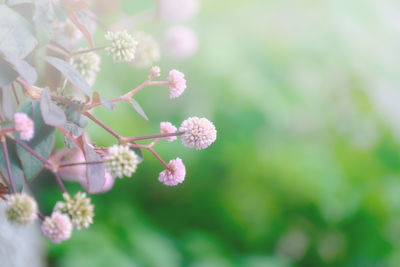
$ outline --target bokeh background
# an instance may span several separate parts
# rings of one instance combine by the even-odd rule
[[[114,112],[98,109],[95,113],[114,129],[127,136],[157,133],[160,121],[170,121],[178,125],[187,117],[195,115],[207,117],[214,122],[218,130],[218,140],[209,148],[200,152],[185,148],[178,142],[161,142],[156,148],[165,159],[182,157],[187,167],[187,180],[178,187],[166,187],[156,180],[162,166],[145,151],[145,161],[132,178],[117,180],[113,190],[105,194],[92,196],[96,209],[95,223],[90,229],[82,230],[62,245],[47,244],[49,266],[66,267],[141,266],[174,267],[179,266],[203,267],[357,266],[399,266],[400,258],[400,103],[400,3],[393,0],[203,0],[200,16],[188,23],[199,35],[199,52],[189,60],[177,62],[164,57],[159,63],[165,77],[169,69],[176,68],[186,73],[188,88],[181,98],[169,101],[167,89],[159,87],[147,88],[137,98],[151,120],[146,122],[128,106],[121,103]],[[147,76],[148,70],[137,70],[127,64],[114,64],[102,53],[103,61],[95,88],[106,97],[115,97],[133,88]],[[49,190],[53,183],[35,189],[45,213],[60,196],[57,190]],[[133,14],[153,6],[153,2],[125,0],[120,7],[126,15]],[[92,139],[102,145],[111,145],[114,139],[94,125],[89,128]],[[140,27],[157,35],[162,33],[167,24],[156,23]],[[98,44],[104,42],[101,29],[96,35]],[[112,23],[118,19],[109,13],[104,19]],[[79,190],[77,185],[67,184],[73,190]]]

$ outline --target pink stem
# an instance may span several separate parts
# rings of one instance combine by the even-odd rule
[[[166,169],[169,169],[169,167],[167,163],[155,152],[153,148],[149,147],[147,148],[154,156],[155,157],[156,157]]]
[[[72,57],[75,56],[82,54],[83,54],[96,51],[101,50],[105,50],[103,49],[107,48],[107,46],[103,46],[101,47],[97,47],[89,49],[83,50],[78,51],[71,54]]]
[[[82,165],[87,165],[102,164],[105,162],[103,161],[97,161],[95,162],[85,162],[73,163],[63,164],[59,165],[59,168],[69,167],[73,166]]]
[[[64,185],[60,177],[59,178],[59,174],[56,172],[54,172],[56,180],[57,183],[63,194],[66,193],[66,190]]]
[[[134,137],[130,137],[126,139],[126,140],[130,142],[133,141],[143,140],[150,139],[159,138],[175,136],[179,136],[184,134],[184,132],[177,132],[175,133],[159,134],[143,136]]]
[[[17,139],[12,137],[9,135],[7,135],[7,137],[14,141],[19,145],[29,152],[35,157],[40,160],[43,164],[45,164],[49,166],[52,166],[52,164],[46,159],[40,155],[39,154],[24,143]]]
[[[14,82],[10,85],[12,85],[13,92],[16,100],[17,105],[19,106],[20,104],[20,100],[15,86]]]
[[[15,128],[8,128],[6,129],[2,129],[0,130],[0,134],[5,134],[10,132],[14,132],[15,130]]]
[[[84,115],[93,121],[107,131],[119,140],[121,137],[121,136],[107,126],[96,118],[91,114],[88,112],[84,112],[83,115]]]
[[[8,150],[7,146],[6,141],[3,136],[1,143],[2,142],[3,153],[5,158],[7,170],[9,178],[9,180],[13,193],[16,193],[17,191],[13,180],[10,163],[9,159]]]

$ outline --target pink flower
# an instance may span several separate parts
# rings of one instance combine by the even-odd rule
[[[70,149],[64,148],[59,150],[50,157],[49,161],[55,164],[59,165],[63,164],[80,163],[85,162],[86,160],[83,153],[79,148],[74,149]],[[58,173],[62,179],[68,181],[79,182],[83,179],[86,179],[86,165],[82,164],[82,165],[71,166],[69,167],[59,168]]]
[[[158,180],[168,186],[175,186],[183,182],[185,178],[186,172],[185,166],[180,158],[176,158],[175,160],[171,160],[168,164],[169,168],[161,172],[159,176]]]
[[[167,80],[169,84],[170,98],[176,98],[180,96],[184,91],[186,88],[186,81],[183,73],[174,69],[170,71]]]
[[[160,14],[163,19],[171,21],[182,21],[187,20],[192,18],[199,12],[200,6],[199,0],[160,0]]]
[[[96,194],[101,193],[103,193],[109,191],[113,187],[115,180],[115,178],[111,176],[111,175],[107,170],[105,173],[105,182],[103,186],[100,190],[95,192]],[[89,189],[89,185],[88,185],[86,177],[83,180],[82,178],[80,182],[83,188],[88,191]]]
[[[160,125],[160,129],[161,133],[165,134],[174,133],[177,131],[177,128],[169,122],[161,122]],[[171,136],[169,137],[165,137],[166,140],[171,142],[172,141],[176,140],[178,138],[175,136]]]
[[[211,145],[216,139],[217,132],[213,123],[205,118],[191,117],[182,122],[179,132],[185,132],[181,137],[183,144],[188,147],[194,147],[198,150],[203,149]]]
[[[34,134],[34,122],[24,113],[15,113],[14,116],[14,126],[15,130],[19,133],[21,139],[27,141],[31,140],[33,138]]]
[[[165,47],[169,55],[173,58],[180,59],[184,59],[193,56],[196,52],[198,48],[198,39],[196,34],[191,28],[183,26],[173,26],[166,31],[164,38]]]
[[[59,243],[70,238],[72,233],[73,227],[73,226],[70,219],[67,215],[57,212],[53,212],[51,216],[52,217],[46,217],[42,224],[41,228],[43,235],[49,239],[51,241],[55,243]]]
[[[161,73],[160,67],[158,66],[153,66],[150,71],[149,78],[148,76],[149,80],[150,80],[157,77],[160,77]]]

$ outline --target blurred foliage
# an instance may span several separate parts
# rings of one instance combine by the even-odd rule
[[[110,126],[125,135],[140,135],[158,131],[159,122],[169,120],[176,124],[192,114],[209,117],[218,129],[218,141],[205,151],[196,152],[182,147],[180,143],[160,143],[158,150],[166,159],[182,157],[187,167],[187,181],[175,188],[165,187],[155,179],[162,168],[148,153],[134,177],[116,181],[114,189],[107,194],[92,196],[96,207],[96,223],[88,230],[83,230],[61,245],[49,245],[49,260],[52,266],[96,267],[107,266],[246,266],[250,267],[283,266],[397,266],[400,261],[400,157],[399,152],[400,130],[399,86],[400,4],[395,1],[351,0],[283,0],[221,1],[203,0],[201,17],[191,23],[200,36],[200,52],[187,62],[162,61],[160,65],[165,76],[169,68],[177,68],[186,74],[189,87],[180,99],[170,101],[166,91],[161,88],[148,88],[137,97],[151,121],[145,121],[126,105],[121,104],[112,114],[101,108],[96,112]],[[132,88],[146,77],[148,71],[137,71],[124,64],[116,65],[103,56],[102,71],[95,86],[106,97],[116,96]],[[90,129],[92,140],[108,145],[114,140],[91,124]],[[147,7],[142,1],[124,1],[122,8],[128,14]],[[44,188],[36,194],[45,203],[52,203],[61,196]]]

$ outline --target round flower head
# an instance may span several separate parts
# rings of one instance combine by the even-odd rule
[[[153,78],[160,77],[161,73],[161,70],[159,66],[153,66],[150,71],[150,73],[148,77],[149,80],[152,80]]]
[[[41,230],[44,236],[48,238],[51,241],[55,243],[61,243],[61,242],[70,238],[72,233],[73,227],[72,223],[68,215],[57,212],[53,212],[51,216],[52,217],[46,217],[43,222],[41,226]]]
[[[14,116],[14,126],[15,130],[19,133],[21,139],[27,141],[31,140],[33,138],[34,134],[34,122],[24,113],[15,113]]]
[[[36,218],[38,209],[36,201],[31,197],[25,194],[16,193],[12,195],[7,201],[7,205],[6,214],[9,221],[13,223],[20,224],[24,224],[24,225],[32,223],[35,218]]]
[[[137,41],[125,30],[121,31],[112,32],[110,30],[104,37],[112,43],[105,49],[108,54],[113,56],[113,60],[116,62],[120,62],[124,61],[128,62],[132,61],[135,57],[135,52],[137,45]]]
[[[125,176],[130,177],[136,170],[139,163],[139,158],[136,153],[127,146],[121,145],[114,145],[108,149],[108,153],[105,157],[106,163],[107,168],[111,175],[115,177],[123,178]]]
[[[182,21],[190,19],[196,15],[200,9],[200,5],[199,0],[160,0],[160,14],[163,19],[173,21]]]
[[[167,54],[173,58],[180,59],[184,59],[193,56],[197,50],[198,46],[198,39],[196,33],[190,28],[183,26],[173,26],[167,30],[164,37],[164,41]]]
[[[64,202],[60,201],[56,203],[54,210],[64,214],[68,215],[71,220],[73,224],[78,230],[83,228],[87,228],[93,223],[94,211],[94,207],[91,203],[91,199],[86,197],[86,194],[81,192],[76,193],[72,199],[67,193],[63,193]]]
[[[146,68],[150,67],[153,63],[154,62],[159,60],[160,58],[160,49],[157,41],[153,38],[154,37],[143,32],[136,32],[133,36],[136,41],[138,42],[135,53],[135,60],[133,61],[134,65],[138,68]]]
[[[191,117],[182,122],[179,132],[185,132],[181,137],[183,144],[188,147],[194,147],[199,150],[206,148],[212,144],[216,140],[216,136],[217,132],[213,123],[205,118]]]
[[[186,172],[185,166],[180,158],[176,158],[176,159],[170,161],[168,165],[169,168],[161,172],[159,176],[158,180],[168,186],[175,186],[183,182],[185,178]]]
[[[100,71],[100,65],[101,59],[99,55],[93,52],[88,52],[90,53],[85,53],[78,56],[78,57],[74,58],[73,64],[76,69],[81,73],[88,83],[88,84],[92,86],[95,82],[97,73]]]
[[[184,91],[186,88],[186,81],[183,73],[174,69],[170,71],[167,80],[169,84],[170,98],[176,98],[180,96]]]
[[[164,134],[175,133],[177,130],[177,128],[169,122],[161,122],[160,125],[160,130],[162,134]],[[171,142],[177,139],[177,136],[172,136],[168,137],[165,137],[166,140]]]

